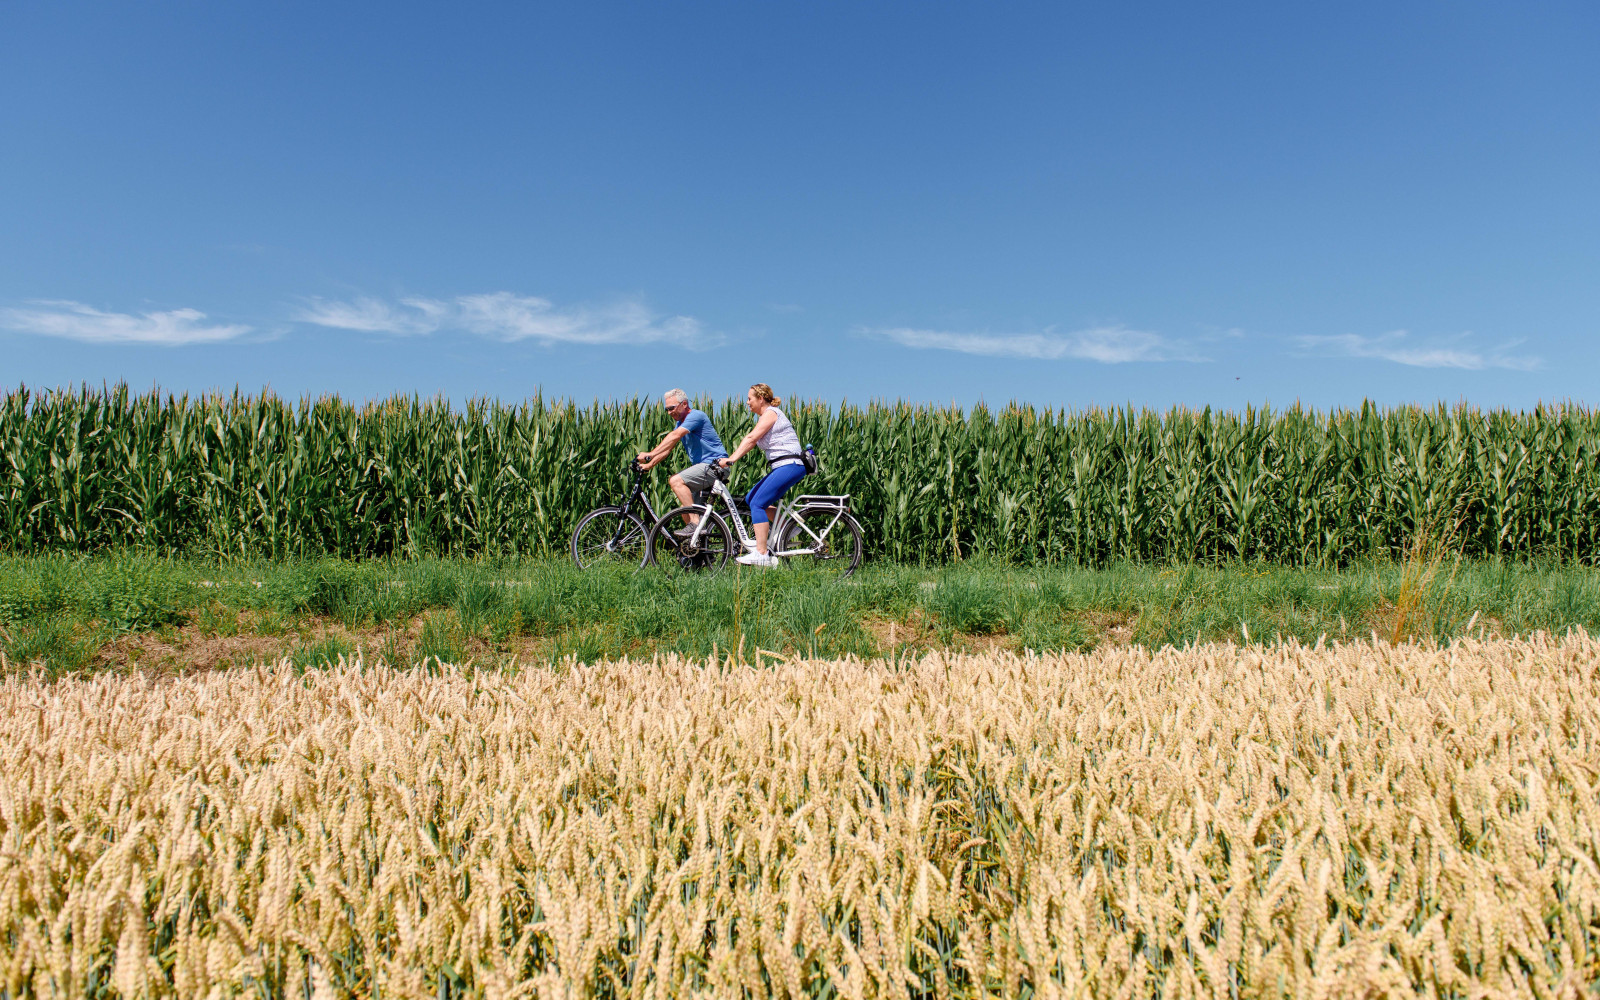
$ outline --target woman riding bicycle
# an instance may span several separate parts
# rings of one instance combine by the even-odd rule
[[[769,471],[746,496],[755,533],[755,551],[737,556],[737,563],[755,566],[775,566],[780,561],[767,551],[771,517],[776,517],[776,505],[788,490],[806,474],[799,437],[790,420],[778,406],[781,401],[766,383],[758,383],[750,387],[747,397],[747,407],[757,418],[756,424],[728,457],[719,460],[720,467],[727,468],[755,447],[759,447],[768,461]]]

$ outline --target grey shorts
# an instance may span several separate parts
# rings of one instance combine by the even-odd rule
[[[711,463],[703,462],[687,467],[676,474],[691,491],[694,503],[703,503],[715,480]]]

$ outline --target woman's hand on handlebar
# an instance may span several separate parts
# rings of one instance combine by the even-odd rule
[[[735,459],[730,457],[725,457],[717,460],[717,463],[721,468],[726,469],[730,467],[734,463]]]

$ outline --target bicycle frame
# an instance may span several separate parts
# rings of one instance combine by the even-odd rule
[[[773,553],[781,557],[815,554],[833,528],[848,511],[848,498],[803,496],[794,501],[796,505],[784,504],[780,508],[772,530],[778,539],[784,539],[789,532],[785,531],[791,522],[798,525],[811,538],[812,546],[803,548],[789,548]],[[821,528],[820,532],[813,531],[800,514],[807,508],[831,512],[832,516],[827,525]]]
[[[627,514],[632,513],[632,506],[636,500],[643,509],[644,513],[648,516],[643,523],[653,524],[657,517],[652,505],[642,486],[642,477],[636,479],[630,492],[621,506],[622,513]]]
[[[812,547],[779,550],[769,549],[772,555],[783,557],[814,554],[832,528],[848,510],[848,498],[833,496],[802,496],[796,501],[806,507],[821,507],[832,511],[832,520],[819,532],[813,531],[796,509],[787,499],[780,501],[768,540],[776,542],[784,538],[784,530],[792,520],[812,539]],[[711,489],[714,496],[722,500],[728,516],[743,548],[753,549],[755,542],[752,530],[747,528],[745,519],[739,515],[736,500],[724,481],[719,478],[713,482]],[[709,499],[699,505],[701,514],[688,541],[696,547],[714,509],[713,502]]]
[[[631,471],[631,480],[629,488],[620,505],[620,510],[625,518],[619,519],[617,532],[612,542],[619,540],[627,523],[626,516],[634,514],[635,503],[642,507],[644,514],[649,516],[642,521],[647,526],[656,522],[657,516],[643,487],[645,472],[634,467]]]

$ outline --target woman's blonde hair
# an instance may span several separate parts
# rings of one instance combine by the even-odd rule
[[[770,405],[777,406],[781,405],[781,398],[775,395],[770,385],[763,383],[757,383],[750,386],[751,390],[755,393],[757,398],[764,401]]]

